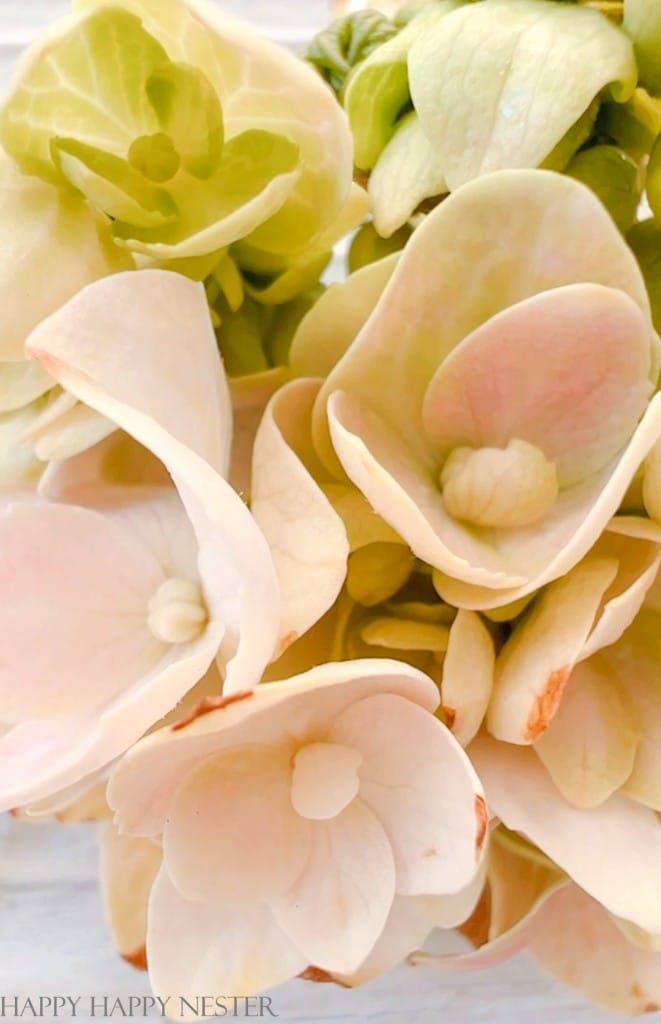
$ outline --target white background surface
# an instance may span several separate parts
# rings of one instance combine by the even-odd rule
[[[117,958],[106,933],[97,883],[96,829],[92,826],[25,825],[6,817],[0,818],[0,996],[35,997],[46,995],[83,996],[75,1019],[85,1024],[93,1019],[82,1008],[92,995],[125,998],[149,994],[147,978]],[[339,1024],[441,1024],[604,1024],[621,1019],[584,1003],[574,994],[546,978],[523,954],[499,968],[469,974],[405,967],[359,990],[345,991],[335,986],[294,981],[272,992],[272,1006],[282,1023]],[[286,4],[266,0],[226,0],[224,7],[257,23],[264,32],[297,48],[326,21],[328,5],[320,0],[291,0]],[[67,0],[0,0],[0,87],[4,87],[17,53],[48,21],[68,11]],[[30,1020],[29,1016],[0,1015],[0,1020]],[[112,1020],[142,1020],[115,1015]]]

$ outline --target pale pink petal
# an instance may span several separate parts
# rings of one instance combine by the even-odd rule
[[[345,390],[391,425],[413,451],[422,450],[427,457],[434,457],[433,447],[424,441],[422,418],[424,394],[437,368],[460,341],[496,314],[536,294],[583,281],[623,290],[649,315],[649,302],[640,270],[606,210],[590,190],[566,176],[539,170],[508,170],[482,176],[451,195],[428,215],[409,241],[376,308],[350,350],[329,375],[320,394],[315,412],[317,442],[323,459],[334,457],[325,421],[325,402],[334,391]]]
[[[622,499],[638,467],[661,432],[661,395],[655,396],[620,459],[582,483],[562,492],[544,518],[528,527],[504,529],[471,529],[450,518],[444,507],[433,464],[424,462],[420,453],[406,444],[398,433],[346,392],[333,393],[328,403],[328,419],[336,452],[346,472],[380,515],[402,535],[416,555],[436,568],[435,585],[444,600],[461,607],[490,608],[519,599],[572,568],[597,540]]]
[[[21,504],[11,507],[0,520],[0,578],[3,590],[12,596],[0,609],[4,654],[0,674],[0,718],[5,722],[64,715],[98,707],[136,681],[162,658],[167,648],[147,629],[148,602],[165,578],[164,568],[151,550],[142,545],[135,531],[94,511],[71,506]]]
[[[291,802],[291,750],[285,745],[274,747],[249,745],[205,759],[188,774],[177,790],[170,807],[163,834],[164,859],[170,876],[182,896],[228,906],[265,902],[279,895],[293,883],[305,866],[310,845],[310,824],[296,813]]]
[[[639,741],[638,717],[629,695],[626,681],[621,682],[608,663],[607,656],[596,655],[574,667],[559,707],[549,727],[536,742],[535,749],[562,795],[575,807],[592,807],[601,804],[624,784],[631,774]]]
[[[521,439],[537,447],[556,465],[560,487],[570,486],[604,467],[630,439],[651,394],[651,323],[632,299],[619,290],[588,284],[575,284],[542,293],[501,312],[468,335],[445,359],[429,382],[421,411],[427,436],[440,456],[464,445],[476,448],[488,446],[505,447],[511,439]]]
[[[310,414],[319,386],[318,381],[296,380],[282,388],[269,403],[256,436],[254,449],[251,510],[269,544],[280,586],[281,597],[280,650],[308,630],[332,605],[344,583],[349,546],[344,525],[318,484],[327,475],[313,452],[310,436]]]
[[[393,849],[397,874],[396,889],[402,895],[453,893],[469,884],[476,872],[486,830],[486,813],[481,787],[467,757],[448,729],[437,719],[413,703],[394,694],[369,696],[349,706],[335,721],[329,734],[331,740],[362,752],[360,799],[370,807],[385,829]]]
[[[156,994],[162,998],[171,997],[173,1007],[178,1011],[182,997],[196,1006],[199,995],[220,998],[227,995],[248,996],[295,976],[308,966],[309,961],[295,946],[277,924],[267,906],[256,905],[226,910],[214,904],[186,900],[176,889],[166,872],[162,868],[151,891],[148,918],[147,953],[151,983]],[[195,1014],[188,1010],[188,1018],[195,1019]]]
[[[152,840],[121,835],[110,822],[101,831],[101,879],[106,915],[115,945],[121,956],[135,966],[145,966],[145,952],[147,925],[147,908],[151,887],[159,871],[162,859],[160,846]]]
[[[170,802],[184,774],[202,759],[223,750],[243,744],[278,744],[284,733],[296,741],[327,734],[331,721],[353,702],[378,693],[397,694],[431,712],[438,706],[439,696],[436,686],[427,676],[402,662],[384,659],[336,662],[319,666],[283,682],[270,682],[249,693],[232,695],[215,710],[212,705],[203,705],[180,726],[157,731],[128,752],[111,777],[108,793],[109,803],[118,810],[117,819],[123,830],[147,835],[161,833]]]
[[[575,885],[554,894],[542,911],[543,925],[532,938],[528,949],[543,967],[561,981],[575,989],[592,1002],[618,1012],[633,1015],[661,1010],[661,953],[644,951],[629,942],[603,907]]]
[[[277,585],[268,546],[240,498],[212,467],[224,470],[229,452],[229,395],[210,322],[203,288],[172,272],[152,270],[117,276],[90,286],[32,333],[29,347],[65,389],[127,431],[165,464],[176,484],[198,539],[199,567],[211,620],[223,622],[224,636],[221,658],[227,666],[225,685],[227,692],[254,686],[273,653],[277,636],[278,600]]]
[[[552,583],[534,603],[504,646],[497,660],[493,693],[487,716],[487,725],[490,732],[499,739],[514,743],[530,743],[537,739],[548,726],[557,710],[572,670],[592,629],[603,595],[616,576],[618,564],[615,559],[591,558],[579,565],[566,576]]]
[[[492,636],[478,615],[470,611],[460,609],[451,627],[448,646],[443,663],[441,690],[444,715],[453,734],[459,743],[464,747],[473,739],[479,729],[488,706],[492,691],[494,678],[495,651]]]
[[[72,372],[96,384],[128,408],[161,424],[172,436],[201,455],[222,473],[228,464],[231,424],[231,404],[202,286],[178,274],[160,269],[116,274],[83,288],[77,295],[35,329],[26,342],[26,353],[37,360],[70,391],[64,379]]]
[[[510,829],[523,833],[575,881],[610,911],[651,932],[661,932],[661,824],[654,812],[620,795],[615,795],[599,806],[585,810],[574,808],[563,798],[534,752],[481,736],[471,744],[470,755],[484,784],[490,810]]]
[[[311,832],[312,845],[306,867],[289,890],[271,904],[277,923],[308,959],[308,963],[334,973],[350,973],[360,965],[376,942],[388,917],[395,893],[395,868],[389,840],[376,816],[360,799],[356,799],[332,820],[315,822]]]

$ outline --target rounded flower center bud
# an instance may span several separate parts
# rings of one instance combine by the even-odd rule
[[[302,747],[294,757],[291,797],[293,808],[304,818],[319,820],[334,818],[357,796],[360,784],[358,770],[362,762],[362,755],[356,750],[332,743],[316,742]]]
[[[468,447],[457,448],[449,456],[441,472],[440,481],[444,504],[448,512],[453,518],[481,527],[509,528],[526,526],[537,521],[551,508],[558,495],[558,482],[555,464],[547,459],[541,450],[525,441],[513,439],[503,448],[488,447],[476,449]]]
[[[180,164],[180,158],[170,137],[164,133],[160,132],[152,135],[140,136],[133,141],[129,149],[128,160],[132,167],[153,182],[162,183],[169,181],[178,171]]]
[[[200,586],[192,581],[173,577],[164,581],[153,595],[148,606],[148,628],[157,639],[169,644],[190,643],[201,635],[208,621],[208,612]]]

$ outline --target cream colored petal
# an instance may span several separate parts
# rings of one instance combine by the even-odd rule
[[[54,384],[51,378],[39,364],[22,359],[16,362],[0,362],[0,412],[4,413],[19,409],[45,394]]]
[[[231,459],[228,479],[232,485],[240,494],[249,497],[250,490],[254,439],[266,406],[277,390],[287,381],[289,375],[286,367],[276,367],[263,372],[229,379],[230,394],[232,403],[233,421]]]
[[[602,906],[576,886],[570,886],[555,894],[543,909],[543,925],[531,940],[529,950],[542,967],[564,983],[577,990],[587,999],[610,1010],[631,1015],[659,1011],[661,1007],[661,953],[642,951],[628,941]]]
[[[45,462],[52,460],[60,461],[76,455],[90,447],[94,446],[117,429],[115,424],[64,392],[58,394],[54,392],[53,398],[27,431],[25,436],[33,445],[36,453],[41,460]]]
[[[376,815],[386,831],[394,853],[396,872],[396,891],[403,895],[454,893],[469,884],[475,875],[485,839],[486,813],[480,784],[465,754],[444,725],[415,704],[393,695],[376,695],[352,704],[335,721],[329,734],[331,740],[362,752],[360,797]]]
[[[628,695],[626,681],[621,682],[609,666],[607,658],[598,655],[574,667],[558,709],[549,727],[536,742],[535,749],[562,795],[575,807],[587,808],[600,805],[624,784],[631,774],[639,741],[638,717]]]
[[[224,911],[216,905],[186,900],[177,890],[162,868],[152,888],[148,916],[147,955],[151,984],[155,993],[163,999],[170,997],[174,1011],[183,1010],[178,1019],[200,1019],[180,1002],[182,997],[195,1007],[200,994],[219,999],[228,996],[250,996],[299,974],[309,963],[277,924],[267,906],[253,905],[235,912],[229,908]]]
[[[433,712],[438,705],[439,695],[436,686],[427,676],[401,662],[383,659],[368,659],[354,662],[332,662],[281,682],[272,682],[244,695],[236,694],[215,709],[213,704],[199,707],[197,714],[186,719],[183,727],[159,730],[134,747],[116,768],[109,785],[108,801],[117,811],[117,819],[123,830],[148,835],[162,831],[170,802],[183,775],[203,758],[240,744],[278,744],[284,736],[307,741],[310,735],[317,737],[327,731],[332,720],[355,701],[379,693],[398,694]]]
[[[450,630],[448,647],[443,664],[441,687],[443,712],[456,739],[464,748],[473,739],[480,727],[488,706],[494,682],[495,648],[491,634],[478,615],[471,611],[459,610]]]
[[[661,825],[655,813],[620,795],[615,795],[598,807],[582,810],[573,807],[565,801],[533,751],[515,747],[481,735],[470,747],[470,755],[483,782],[491,813],[498,816],[508,828],[523,833],[575,881],[612,913],[631,921],[646,931],[657,932],[661,930]]]
[[[618,641],[629,625],[633,622],[656,579],[661,565],[661,548],[658,544],[625,537],[608,531],[602,537],[594,551],[606,557],[617,557],[619,562],[618,573],[610,588],[605,592],[603,605],[598,614],[595,625],[581,653],[581,660]]]
[[[278,392],[268,405],[255,439],[252,484],[252,512],[269,544],[280,586],[281,608],[279,653],[318,620],[334,602],[345,579],[349,547],[344,525],[317,484],[315,476],[325,475],[318,465],[311,443],[309,423],[311,410],[319,385],[315,380],[292,381]]]
[[[358,797],[332,820],[314,822],[311,830],[312,844],[307,865],[290,889],[271,903],[275,919],[288,936],[306,955],[309,963],[333,973],[350,973],[361,964],[379,937],[387,920],[395,893],[395,868],[389,840],[376,815]]]
[[[374,309],[397,264],[398,252],[359,269],[343,281],[332,283],[302,320],[291,345],[289,360],[292,371],[298,376],[310,376],[325,377],[345,353]]]
[[[94,216],[84,201],[34,177],[21,174],[10,159],[3,155],[0,165],[0,220],[3,232],[0,250],[0,307],[3,311],[3,329],[0,349],[2,360],[22,361],[25,340],[32,329],[90,282],[133,266],[131,257],[114,246],[107,225]]]
[[[479,897],[484,882],[482,870],[467,887],[454,894],[441,896],[395,896],[389,916],[379,939],[367,958],[353,974],[338,976],[342,984],[352,986],[361,985],[393,968],[424,943],[430,932],[435,928],[449,929],[457,927],[471,914]]]
[[[163,854],[168,873],[179,892],[184,898],[231,908],[266,902],[278,896],[295,882],[306,863],[310,848],[310,824],[295,812],[291,799],[292,776],[288,761],[293,751],[284,743],[279,747],[248,745],[206,759],[192,769],[181,781],[169,809],[163,832]]]
[[[496,738],[513,743],[530,743],[537,739],[548,726],[557,710],[572,670],[592,629],[603,595],[616,576],[618,564],[615,559],[588,558],[564,577],[551,584],[537,599],[506,643],[497,659],[493,692],[487,716],[487,728]]]
[[[146,966],[147,909],[150,891],[161,866],[162,857],[160,846],[149,839],[121,835],[113,825],[109,823],[101,831],[101,881],[106,915],[117,950],[122,957],[136,966]]]
[[[659,737],[661,733],[661,686],[659,682],[660,631],[659,626],[661,621],[657,609],[643,607],[631,626],[617,644],[602,653],[612,670],[616,672],[637,714],[640,738],[632,771],[622,790],[633,799],[645,805],[661,811],[661,752],[659,748]]]

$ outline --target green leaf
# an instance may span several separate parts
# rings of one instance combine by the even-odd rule
[[[57,28],[49,38],[42,37],[28,52],[20,73],[5,103],[0,124],[0,141],[25,171],[47,178],[57,178],[57,171],[52,161],[50,143],[53,138],[74,138],[81,143],[123,158],[136,136],[158,132],[158,122],[144,90],[145,79],[168,59],[165,50],[145,30],[137,17],[118,7],[106,7]]]
[[[641,82],[654,93],[661,93],[661,5],[658,0],[625,0],[624,5],[623,27],[633,41],[640,74]]]
[[[223,144],[223,116],[219,99],[205,75],[199,70],[186,64],[176,64],[170,62],[149,75],[146,85],[147,94],[157,116],[161,129],[173,142],[175,150],[180,154],[183,167],[191,174],[200,178],[207,178],[218,168]]]
[[[567,167],[566,173],[587,185],[593,190],[608,210],[620,230],[625,233],[634,223],[641,196],[642,188],[641,174],[637,165],[630,157],[617,147],[608,145],[599,145],[587,149],[577,154]]]
[[[304,54],[305,59],[314,66],[339,96],[351,70],[362,61],[382,43],[397,34],[397,29],[390,20],[376,10],[367,9],[337,20],[313,38]]]
[[[254,128],[225,142],[219,168],[210,178],[197,180],[193,189],[189,177],[181,173],[169,183],[168,191],[180,213],[176,221],[161,228],[137,228],[133,222],[116,221],[112,228],[115,238],[129,242],[132,249],[154,256],[188,257],[219,249],[245,236],[280,207],[295,184],[298,159],[298,147],[282,136]]]
[[[460,6],[459,0],[442,0],[426,5],[416,14],[399,34],[376,49],[354,72],[347,85],[344,100],[354,139],[356,165],[363,169],[372,169],[382,150],[394,133],[397,121],[406,109],[410,99],[407,60],[410,48],[418,37],[422,37],[439,21]]]
[[[442,159],[442,169],[451,190],[478,176],[502,168],[538,167],[597,97],[606,87],[618,101],[625,101],[634,90],[637,74],[632,45],[624,33],[596,11],[580,6],[543,0],[492,0],[463,6],[440,21],[415,41],[408,56],[411,96],[423,130]]]
[[[177,208],[166,191],[151,184],[125,160],[74,139],[56,138],[51,141],[51,150],[54,164],[71,184],[81,192],[98,209],[111,218],[128,221],[140,227],[151,227],[160,226],[173,220],[177,213]]]

